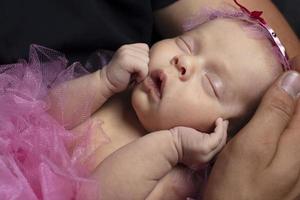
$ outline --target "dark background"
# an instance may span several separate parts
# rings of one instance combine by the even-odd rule
[[[300,39],[300,0],[272,0],[274,3],[284,15],[289,23],[293,29],[297,34]]]

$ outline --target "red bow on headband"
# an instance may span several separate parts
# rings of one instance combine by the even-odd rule
[[[254,19],[259,20],[262,24],[266,24],[265,20],[261,17],[261,16],[263,12],[261,11],[253,11],[251,12],[245,7],[239,3],[238,4],[237,0],[234,0],[235,3],[239,6],[242,11],[244,11],[249,14],[250,17]]]

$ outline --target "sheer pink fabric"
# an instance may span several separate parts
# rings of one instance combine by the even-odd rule
[[[79,161],[84,157],[87,150],[91,151],[87,146],[87,140],[92,137],[88,128],[81,137],[85,137],[85,140],[74,148],[74,151],[70,152],[69,146],[73,143],[76,138],[72,133],[68,131],[46,112],[49,106],[43,99],[45,98],[49,89],[58,84],[77,77],[87,73],[78,63],[67,68],[67,61],[63,55],[53,50],[35,45],[32,45],[30,51],[29,62],[21,61],[15,64],[0,66],[0,200],[10,199],[19,200],[58,200],[97,199],[97,194],[99,189],[96,180],[88,179],[89,171]],[[88,105],[76,111],[78,116],[88,114]],[[97,148],[93,146],[93,150]]]

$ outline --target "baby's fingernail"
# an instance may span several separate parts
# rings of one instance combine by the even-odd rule
[[[295,71],[290,71],[285,74],[280,83],[281,88],[285,91],[291,96],[294,98],[295,98],[299,97],[300,93],[300,74]]]

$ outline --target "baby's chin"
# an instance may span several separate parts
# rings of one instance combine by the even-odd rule
[[[135,110],[135,113],[139,122],[147,132],[151,132],[161,130],[163,130],[162,126],[160,124],[156,123],[151,120],[151,121],[147,118],[140,116]]]

